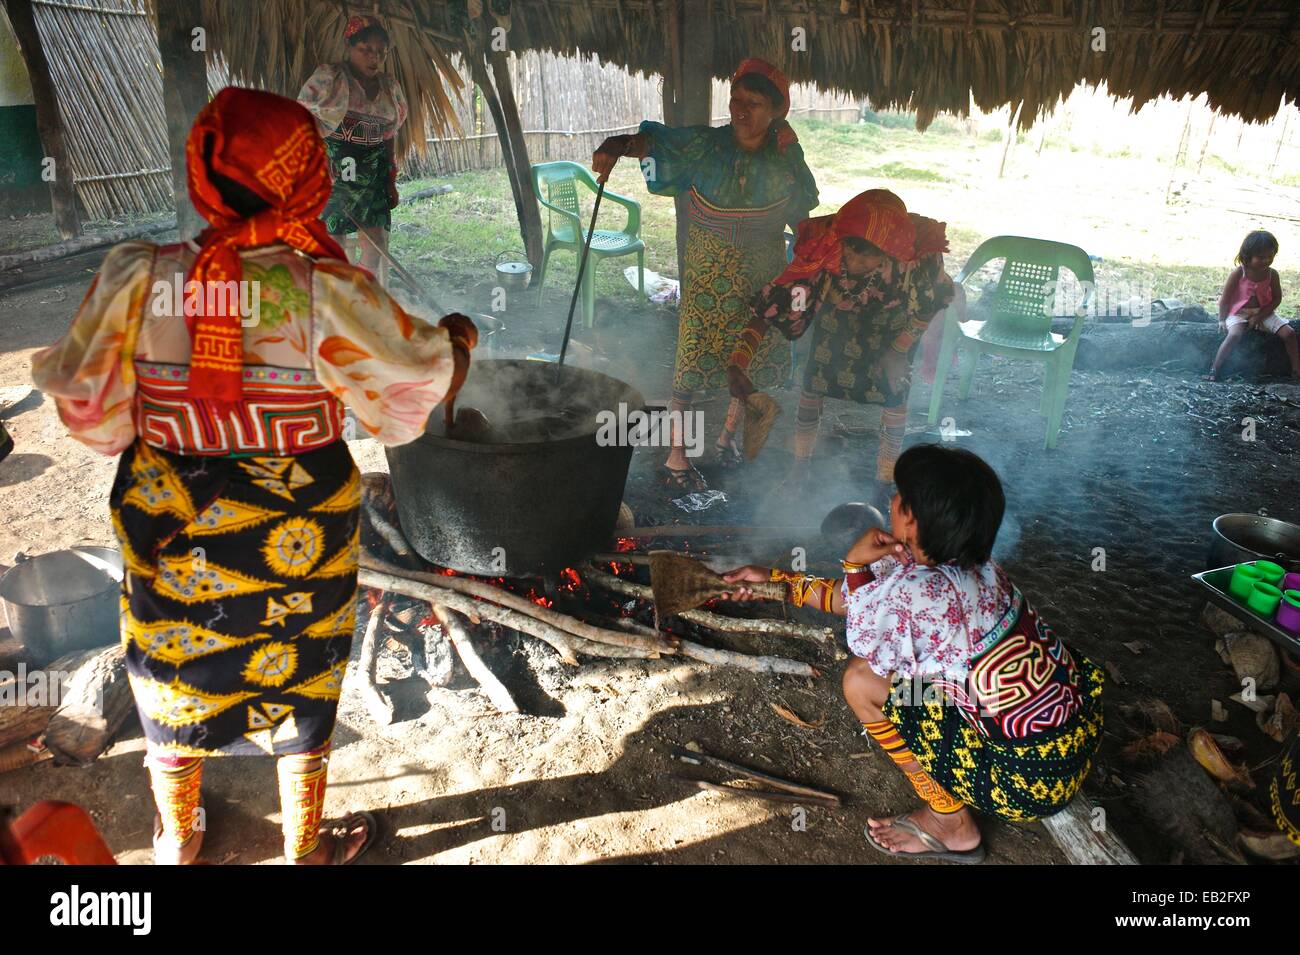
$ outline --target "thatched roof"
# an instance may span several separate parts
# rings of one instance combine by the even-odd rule
[[[1210,106],[1255,122],[1271,118],[1284,99],[1300,99],[1300,6],[1292,0],[878,0],[684,0],[686,28],[708,8],[713,11],[712,71],[722,79],[746,56],[764,56],[786,70],[792,79],[870,99],[876,106],[914,109],[923,127],[939,112],[967,113],[971,99],[983,110],[1023,102],[1021,124],[1027,127],[1081,82],[1104,83],[1113,95],[1133,98],[1135,107],[1163,95],[1207,94]],[[537,49],[566,54],[591,54],[636,72],[659,73],[666,61],[667,0],[368,0],[351,8],[380,12],[390,26],[397,55],[392,67],[410,93],[424,98],[435,121],[447,115],[442,84],[451,76],[444,59],[462,43],[467,10],[509,8],[509,45],[514,51]],[[302,81],[316,61],[338,57],[344,4],[334,0],[261,0],[235,3],[205,0],[205,12],[218,27],[216,41],[235,73],[286,92]],[[808,52],[791,52],[792,29],[806,30]],[[1093,51],[1095,26],[1105,29],[1105,52]],[[410,130],[418,149],[425,131]]]

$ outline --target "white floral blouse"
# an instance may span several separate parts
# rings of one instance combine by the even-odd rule
[[[160,247],[138,240],[120,244],[109,253],[65,337],[33,358],[33,380],[55,402],[61,418],[75,439],[104,454],[119,454],[138,438],[153,446],[188,455],[297,454],[346,438],[372,436],[388,446],[411,442],[423,432],[428,416],[449,390],[455,363],[447,330],[409,315],[361,269],[339,260],[314,260],[281,244],[241,252],[242,279],[257,296],[257,311],[244,321],[242,398],[233,409],[223,409],[187,394],[191,341],[188,323],[173,308],[198,249],[192,242]],[[349,406],[364,433],[350,434],[342,406]]]
[[[909,553],[901,559],[886,557],[870,565],[875,578],[851,590],[843,583],[849,650],[866,661],[874,673],[886,677],[895,672],[902,679],[923,676],[963,680],[968,672],[976,643],[1001,620],[1012,600],[1013,588],[1005,572],[992,561],[967,570],[950,565],[927,566],[916,563]]]
[[[298,101],[314,114],[324,138],[364,145],[377,145],[395,137],[408,116],[408,106],[401,87],[390,74],[379,73],[380,88],[374,99],[368,98],[360,83],[345,64],[333,63],[320,65],[299,92]]]

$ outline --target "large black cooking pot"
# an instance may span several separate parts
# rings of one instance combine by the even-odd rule
[[[469,407],[481,410],[492,426],[469,441],[446,436],[440,407],[418,440],[386,450],[401,526],[416,551],[431,563],[479,575],[526,576],[555,574],[610,546],[633,449],[626,441],[597,443],[598,414],[641,410],[642,394],[624,382],[590,370],[533,361],[488,359],[474,362],[456,404],[459,415]]]

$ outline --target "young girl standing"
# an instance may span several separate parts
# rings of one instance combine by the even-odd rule
[[[1218,381],[1222,366],[1249,328],[1275,334],[1282,340],[1290,362],[1292,378],[1300,379],[1300,348],[1294,332],[1286,321],[1275,313],[1283,297],[1278,274],[1271,266],[1279,248],[1276,238],[1268,231],[1256,230],[1247,235],[1236,258],[1238,265],[1228,276],[1219,302],[1219,327],[1226,335],[1215,356],[1209,379]]]

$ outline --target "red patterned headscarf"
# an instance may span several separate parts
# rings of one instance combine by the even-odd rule
[[[344,39],[347,40],[356,34],[372,26],[376,26],[381,25],[379,20],[375,17],[366,15],[354,15],[348,18],[344,33]]]
[[[788,78],[774,65],[760,58],[746,58],[738,67],[732,77],[732,83],[749,74],[758,74],[763,76],[774,84],[783,97],[783,105],[775,112],[778,118],[785,118],[789,112],[790,104],[790,86]]]
[[[793,260],[777,280],[781,284],[811,277],[825,271],[837,272],[841,266],[842,239],[853,237],[865,239],[907,268],[915,264],[924,256],[948,250],[945,224],[908,212],[902,200],[889,190],[878,189],[863,192],[848,202],[835,214],[808,219],[799,224]]]
[[[323,145],[310,112],[293,100],[258,90],[226,87],[197,116],[187,141],[188,187],[193,206],[211,225],[197,238],[201,248],[187,278],[206,291],[208,281],[240,282],[242,274],[239,250],[282,242],[313,257],[347,258],[318,217],[330,196],[331,183]],[[187,316],[192,342],[189,395],[233,403],[242,393],[242,330],[237,296],[225,296],[227,314]],[[210,176],[210,170],[247,188],[269,204],[268,208],[247,219],[228,207]]]
[[[791,145],[799,141],[793,129],[785,119],[790,109],[790,86],[788,77],[772,64],[760,58],[746,58],[739,66],[732,77],[733,84],[745,75],[758,74],[770,80],[782,95],[783,103],[775,112],[775,119],[772,125],[776,131],[778,149],[783,153]]]

